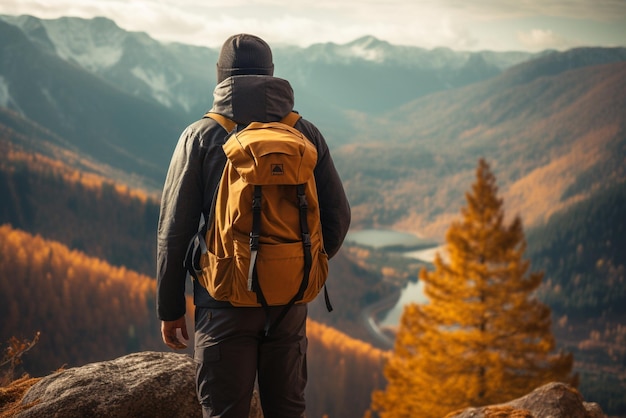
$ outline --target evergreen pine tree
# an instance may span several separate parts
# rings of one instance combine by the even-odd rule
[[[384,418],[403,417],[441,418],[451,411],[470,406],[480,406],[508,401],[528,393],[540,385],[553,381],[559,381],[576,384],[576,378],[571,375],[573,360],[572,354],[554,353],[555,343],[551,330],[551,310],[536,298],[535,291],[541,282],[544,273],[528,273],[530,262],[522,260],[526,243],[520,218],[516,217],[509,225],[505,224],[502,200],[498,198],[496,180],[487,163],[482,158],[478,164],[476,181],[466,195],[467,206],[461,209],[461,220],[453,222],[446,235],[446,260],[438,253],[434,261],[435,271],[420,271],[429,303],[422,305],[410,304],[404,309],[397,335],[394,352],[384,370],[388,383],[386,389],[373,394],[372,409]]]

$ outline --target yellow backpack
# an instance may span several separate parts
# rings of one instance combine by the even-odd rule
[[[279,122],[264,123],[254,122],[237,132],[236,123],[218,114],[208,113],[204,116],[214,119],[230,133],[223,147],[227,160],[214,200],[211,213],[206,223],[206,234],[197,236],[201,252],[196,277],[214,299],[230,302],[233,306],[287,306],[277,323],[294,303],[308,303],[316,297],[325,283],[328,273],[328,259],[323,243],[316,185],[313,172],[317,161],[317,148],[299,131],[293,127],[300,117],[297,113],[292,112]],[[333,310],[325,292],[327,308]]]

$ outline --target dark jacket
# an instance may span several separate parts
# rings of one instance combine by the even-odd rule
[[[182,134],[174,151],[163,189],[157,241],[157,315],[162,320],[175,320],[184,315],[186,310],[185,295],[186,272],[183,264],[188,243],[198,230],[202,214],[207,220],[214,194],[219,182],[226,160],[222,147],[227,135],[226,131],[211,118],[203,118],[188,126]],[[271,76],[245,75],[227,78],[214,89],[214,105],[211,110],[244,125],[254,121],[265,122],[278,121],[293,110],[294,98],[292,89],[288,81]],[[318,156],[315,172],[325,250],[331,258],[339,249],[347,232],[350,221],[350,208],[341,182],[323,136],[313,124],[303,118],[294,126],[316,145]],[[229,303],[217,301],[210,297],[207,291],[194,281],[194,301],[197,307],[231,307]]]

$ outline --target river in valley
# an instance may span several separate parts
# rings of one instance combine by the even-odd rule
[[[437,251],[441,250],[439,244],[430,240],[426,240],[410,233],[388,230],[362,230],[350,232],[346,238],[346,242],[371,247],[377,249],[401,252],[404,256],[417,259],[426,262],[432,262]],[[416,303],[420,304],[428,303],[423,291],[423,283],[411,281],[402,289],[399,299],[394,303],[398,295],[393,295],[387,300],[381,300],[363,310],[363,319],[373,336],[391,348],[394,344],[380,329],[381,327],[398,325],[404,306],[409,303]]]

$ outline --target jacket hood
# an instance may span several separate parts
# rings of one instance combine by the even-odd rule
[[[240,124],[246,125],[254,121],[267,122],[280,120],[293,110],[294,100],[293,89],[287,80],[267,75],[241,75],[230,77],[218,84],[214,91],[214,102],[211,111],[227,117]]]

